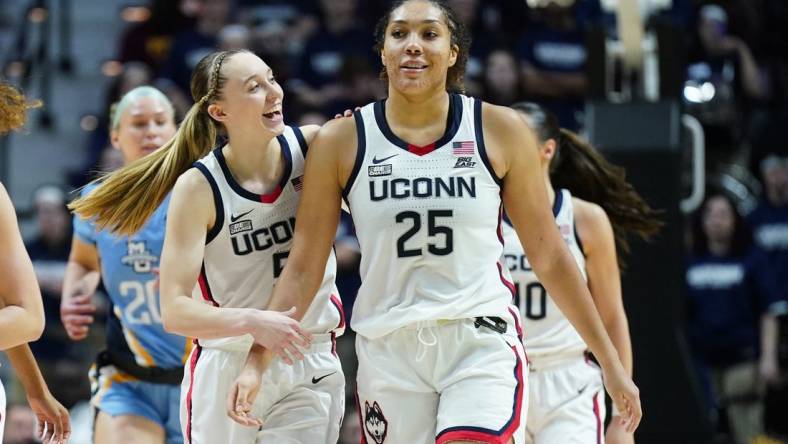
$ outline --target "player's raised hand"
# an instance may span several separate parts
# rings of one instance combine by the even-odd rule
[[[234,421],[244,426],[251,427],[258,427],[262,426],[262,420],[252,414],[252,409],[260,388],[262,381],[262,375],[257,366],[247,363],[232,385],[226,403],[226,408],[228,416]]]
[[[28,401],[37,418],[37,435],[44,444],[66,444],[71,433],[70,418],[67,409],[61,404],[48,392],[48,391],[40,396],[28,396]]]
[[[642,417],[642,410],[639,393],[639,390],[632,380],[628,375],[621,364],[618,363],[610,368],[603,368],[603,376],[606,389],[621,417],[616,417],[626,432],[632,433],[636,430]]]
[[[266,310],[260,310],[256,312],[257,319],[251,333],[256,343],[264,347],[290,365],[294,363],[293,359],[302,360],[303,355],[298,347],[308,348],[312,340],[312,335],[301,327],[298,321],[291,317],[296,311],[295,306],[286,311],[281,312]]]
[[[79,287],[76,292],[71,296],[61,300],[60,314],[62,322],[69,337],[73,340],[81,340],[87,337],[89,330],[89,326],[93,323],[96,310],[96,306],[92,303],[93,292],[86,291]]]

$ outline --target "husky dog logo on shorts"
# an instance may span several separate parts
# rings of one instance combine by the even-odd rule
[[[384,416],[380,407],[376,401],[375,401],[370,409],[369,402],[365,401],[365,428],[367,432],[377,444],[381,444],[384,442],[387,432],[387,421]]]

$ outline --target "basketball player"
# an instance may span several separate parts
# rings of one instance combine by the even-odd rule
[[[602,364],[608,390],[625,419],[625,429],[634,431],[641,417],[638,392],[621,363],[599,317],[585,283],[556,228],[539,167],[536,141],[520,136],[530,132],[521,118],[511,109],[493,106],[449,91],[460,90],[469,41],[454,13],[437,0],[397,0],[377,28],[376,37],[388,84],[388,100],[366,105],[350,119],[336,119],[323,126],[311,145],[295,239],[288,263],[276,287],[270,309],[283,309],[295,303],[299,314],[308,306],[321,283],[322,270],[330,254],[343,197],[353,217],[362,252],[362,283],[353,312],[359,361],[358,398],[365,443],[523,443],[527,388],[524,381],[526,360],[519,337],[519,315],[511,305],[513,287],[501,262],[500,216],[503,202],[540,278]]]
[[[336,443],[344,407],[344,377],[334,349],[335,336],[342,333],[345,324],[334,281],[337,266],[333,257],[323,272],[319,294],[310,307],[304,307],[302,327],[290,317],[294,310],[277,313],[264,311],[291,246],[308,144],[318,127],[285,127],[282,116],[282,90],[267,64],[248,51],[222,51],[205,56],[196,66],[192,79],[193,106],[172,141],[145,159],[108,176],[98,191],[110,190],[116,201],[94,192],[75,204],[77,211],[102,223],[107,223],[122,231],[135,231],[150,213],[149,205],[173,187],[161,265],[162,317],[166,330],[197,339],[182,385],[181,419],[184,435],[188,443]],[[274,351],[282,358],[272,362],[249,362],[253,365],[269,364],[266,379],[276,382],[265,386],[258,402],[232,415],[241,425],[228,418],[223,401],[231,397],[232,382],[240,375],[253,342]],[[227,144],[211,151],[218,129],[227,133]],[[134,221],[123,221],[120,213],[137,205],[140,209]]]
[[[45,319],[42,300],[32,263],[24,247],[12,202],[4,186],[0,183],[0,280],[3,284],[0,290],[0,349],[5,351],[25,391],[29,404],[36,415],[38,436],[46,443],[65,443],[70,435],[70,421],[68,412],[51,394],[27,343],[38,339],[42,334]],[[39,105],[29,101],[21,92],[4,81],[0,81],[0,136],[25,124],[28,109]],[[2,441],[6,418],[6,400],[4,387],[0,381],[0,443]]]
[[[559,231],[587,282],[594,302],[609,335],[628,373],[632,373],[632,353],[627,321],[623,306],[616,250],[617,241],[623,252],[629,249],[624,235],[630,232],[646,237],[655,233],[660,225],[654,213],[625,180],[620,169],[610,164],[590,146],[570,131],[559,128],[557,118],[534,103],[520,103],[511,106],[521,113],[537,136],[541,169]],[[616,411],[604,438],[603,429],[605,411],[602,372],[586,355],[587,346],[536,277],[525,255],[519,239],[509,220],[505,218],[503,233],[505,243],[504,254],[517,291],[516,299],[525,324],[525,342],[528,346],[530,398],[526,428],[526,442],[538,444],[565,443],[593,443],[624,444],[633,442],[633,435],[624,429],[620,416]],[[585,196],[587,201],[573,196],[573,192]],[[565,185],[554,189],[554,184]]]
[[[94,443],[182,443],[179,416],[180,383],[183,376],[183,365],[191,349],[191,343],[184,338],[164,331],[161,321],[155,271],[158,267],[165,231],[166,199],[142,229],[133,236],[116,236],[105,230],[97,230],[92,221],[75,217],[73,241],[61,299],[61,317],[67,332],[72,339],[79,340],[86,338],[95,310],[91,300],[101,279],[110,299],[107,329],[107,349],[100,354],[90,373],[93,386],[91,404],[96,410],[94,429]],[[159,149],[175,132],[174,109],[167,97],[155,88],[143,85],[126,93],[113,109],[111,119],[111,144],[121,152],[126,165]],[[82,190],[83,197],[98,185],[92,184]]]

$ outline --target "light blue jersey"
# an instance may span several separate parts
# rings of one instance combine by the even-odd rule
[[[144,367],[182,368],[191,348],[191,342],[184,337],[168,333],[163,329],[159,306],[159,296],[154,269],[158,268],[164,237],[169,195],[140,231],[131,237],[119,237],[106,230],[98,231],[92,222],[75,216],[74,223],[74,233],[81,241],[95,245],[100,257],[103,283],[113,305],[113,314],[121,321],[122,337],[112,337],[114,328],[108,328],[108,346],[112,352],[126,354],[130,351],[137,364]],[[94,189],[95,185],[84,188],[83,195]]]
[[[92,222],[75,217],[73,225],[77,238],[96,247],[99,253],[103,284],[110,298],[110,306],[106,330],[107,351],[101,353],[90,372],[92,387],[91,405],[110,416],[127,415],[143,416],[159,424],[165,431],[167,444],[183,444],[179,416],[180,383],[183,365],[191,350],[192,342],[183,337],[165,332],[160,317],[159,296],[154,270],[158,268],[165,232],[168,196],[139,232],[130,237],[118,237],[105,230],[97,230]],[[83,195],[94,189],[94,185],[83,190]]]

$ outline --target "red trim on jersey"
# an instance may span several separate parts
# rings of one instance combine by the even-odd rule
[[[199,357],[200,357],[202,348],[195,339],[195,347],[192,354],[190,362],[190,380],[186,400],[187,417],[186,432],[186,436],[188,444],[192,444],[192,396],[194,384],[194,373]]]
[[[278,185],[274,190],[267,194],[260,195],[260,200],[262,203],[269,204],[274,203],[281,194],[282,192],[282,186]]]
[[[512,300],[514,300],[516,295],[516,291],[515,287],[513,283],[509,281],[504,277],[502,264],[499,262],[497,262],[497,266],[499,271],[499,276],[502,283],[508,288],[512,295]]]
[[[360,406],[360,404],[357,389],[355,395],[355,399],[357,410],[358,418],[360,426],[361,434],[360,444],[367,444],[366,434],[366,430],[365,430],[363,417]]]
[[[219,303],[214,299],[209,285],[205,271],[204,265],[203,263],[198,279],[198,281],[202,295],[204,300],[211,303],[214,307],[219,307]]]
[[[602,422],[598,400],[599,393],[597,392],[593,398],[593,411],[596,418],[597,424],[597,444],[602,444],[603,441],[602,436]]]
[[[331,349],[331,353],[336,357],[338,357],[337,353],[336,342],[336,333],[333,331],[330,332],[331,344],[332,342]]]
[[[423,156],[433,151],[437,148],[434,142],[424,146],[419,146],[411,144],[408,144],[408,151],[419,156]]]
[[[337,295],[331,294],[330,299],[331,301],[337,309],[339,313],[340,317],[340,324],[336,327],[337,329],[346,327],[345,315],[342,303],[340,299]]]
[[[517,312],[510,306],[508,309],[514,320],[516,330],[518,338],[522,344],[523,341],[523,330],[521,325],[519,319]],[[526,351],[526,362],[528,362],[528,357]]]
[[[436,444],[444,444],[451,441],[475,441],[490,444],[507,444],[514,433],[520,427],[524,389],[523,363],[515,346],[510,347],[515,354],[516,360],[514,374],[517,384],[515,391],[514,399],[513,412],[512,416],[502,430],[498,431],[486,429],[479,427],[452,427],[441,432],[436,439]]]

